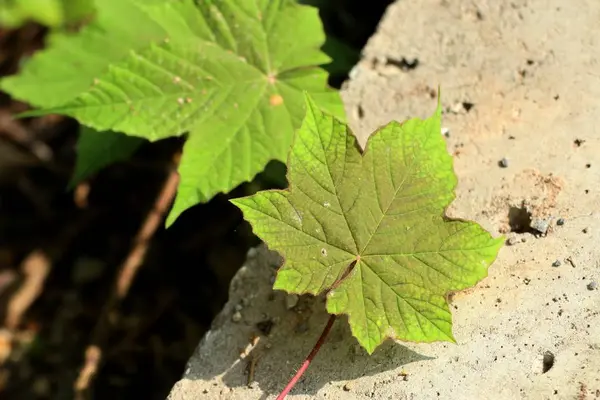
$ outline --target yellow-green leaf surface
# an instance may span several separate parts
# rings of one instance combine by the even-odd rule
[[[440,131],[441,108],[428,120],[412,119],[403,123],[392,122],[372,135],[363,154],[354,136],[346,125],[321,110],[308,98],[307,114],[296,136],[288,161],[289,190],[259,192],[252,196],[231,201],[239,207],[257,235],[272,249],[281,253],[286,261],[278,273],[274,288],[293,293],[327,293],[327,310],[334,314],[347,314],[352,332],[369,354],[388,337],[408,341],[454,341],[451,326],[451,314],[445,299],[447,293],[472,286],[487,275],[488,266],[493,262],[502,244],[502,238],[495,239],[475,222],[446,219],[444,212],[455,196],[456,177]]]
[[[72,42],[74,53],[65,58],[72,62],[91,57],[102,59],[82,64],[87,79],[68,84],[68,93],[52,96],[66,101],[45,111],[66,114],[99,131],[114,131],[155,140],[188,132],[179,170],[181,178],[175,203],[168,219],[169,224],[185,209],[199,202],[205,202],[219,192],[226,192],[251,179],[272,159],[285,160],[295,129],[300,126],[304,113],[303,91],[309,91],[321,107],[342,118],[344,114],[339,94],[327,86],[327,73],[318,66],[331,61],[320,49],[325,37],[316,9],[298,4],[293,0],[237,0],[219,1],[167,0],[96,0],[99,17],[77,39],[60,41],[64,55]],[[51,48],[44,59],[25,68],[24,75],[43,67],[58,70],[59,81],[68,78]],[[34,81],[41,86],[46,85],[38,80],[16,78],[2,83],[3,88],[16,95],[34,91]],[[57,91],[61,91],[50,71],[39,72]],[[117,35],[106,30],[116,26],[121,32]],[[109,61],[102,63],[104,44]],[[88,37],[93,48],[85,46]],[[113,38],[109,46],[105,37]],[[71,70],[74,63],[64,68]]]

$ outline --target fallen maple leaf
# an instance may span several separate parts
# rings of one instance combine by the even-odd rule
[[[452,202],[457,181],[445,143],[440,133],[441,106],[429,120],[412,119],[403,123],[392,122],[372,134],[363,153],[349,127],[323,111],[307,96],[307,112],[301,128],[297,131],[288,162],[289,189],[260,192],[252,196],[233,200],[253,227],[254,232],[272,249],[281,253],[286,261],[278,272],[274,288],[297,294],[308,293],[316,295],[327,291],[327,311],[333,314],[347,314],[352,333],[369,354],[387,338],[419,342],[454,341],[450,312],[445,295],[474,285],[487,275],[488,266],[494,261],[504,238],[494,238],[476,223],[462,220],[450,220],[444,216],[445,208]]]

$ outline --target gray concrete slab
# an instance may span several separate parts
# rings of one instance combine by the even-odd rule
[[[600,129],[596,120],[600,114],[600,2],[593,0],[544,0],[482,1],[400,0],[390,7],[342,92],[352,126],[363,144],[373,129],[392,120],[429,116],[434,111],[437,85],[441,85],[448,150],[454,154],[459,187],[449,215],[476,220],[496,235],[518,222],[519,208],[526,208],[535,218],[549,222],[547,234],[508,233],[511,245],[503,248],[487,279],[452,299],[456,345],[444,343],[428,345],[387,342],[370,357],[357,345],[343,318],[337,321],[332,334],[308,372],[289,398],[298,399],[583,399],[600,398],[600,292],[591,282],[600,283]],[[270,289],[278,257],[262,248],[255,250],[231,284],[230,300],[190,360],[185,376],[174,386],[170,400],[213,399],[271,399],[282,389],[315,342],[327,320],[322,298],[289,298]],[[553,366],[543,374],[544,353],[554,356]],[[402,68],[401,58],[420,61],[415,69]],[[557,218],[564,218],[564,225],[556,225]],[[497,163],[506,158],[505,168]]]

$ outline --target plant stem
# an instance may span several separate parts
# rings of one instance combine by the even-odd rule
[[[336,315],[331,315],[321,335],[313,348],[308,356],[305,360],[300,368],[284,389],[279,395],[276,400],[283,400],[295,385],[302,376],[309,366],[311,362],[314,358],[325,341],[336,319]]]

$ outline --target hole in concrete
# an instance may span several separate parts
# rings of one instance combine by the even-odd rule
[[[543,356],[543,362],[542,373],[545,373],[549,371],[553,366],[555,361],[555,357],[553,353],[549,351],[546,351]]]
[[[274,321],[270,319],[266,319],[268,320],[264,320],[257,323],[256,326],[262,334],[267,335],[269,335],[274,325]]]
[[[510,231],[516,233],[527,233],[532,232],[530,225],[532,221],[531,214],[524,206],[518,207],[510,206],[508,216],[509,221]]]
[[[411,60],[409,60],[404,57],[402,57],[402,58],[398,60],[399,59],[388,58],[386,62],[387,65],[392,65],[402,70],[403,71],[408,71],[413,70],[417,68],[419,64],[419,59],[415,58]]]
[[[474,103],[468,102],[462,102],[462,105],[465,111],[468,112],[474,107]]]

